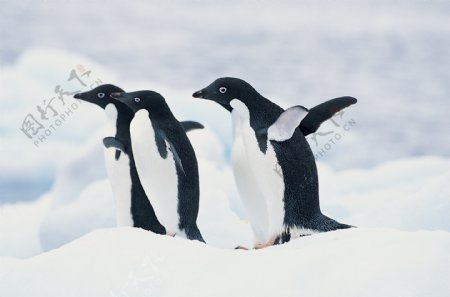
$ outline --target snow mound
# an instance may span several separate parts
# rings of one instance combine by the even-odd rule
[[[41,242],[39,234],[40,225],[42,221],[47,215],[52,196],[46,194],[37,201],[4,205],[0,207],[0,256],[5,256],[23,258],[30,257],[42,252],[41,246]]]
[[[447,185],[450,178],[450,159],[435,157],[423,157],[389,162],[369,170],[355,170],[335,171],[323,163],[319,163],[320,198],[322,210],[328,215],[342,222],[360,227],[393,228],[405,231],[432,230],[441,230],[450,231],[450,222],[447,215],[450,210]],[[114,227],[114,203],[108,180],[91,168],[104,168],[100,141],[93,141],[85,146],[62,166],[52,190],[35,202],[0,206],[0,256],[26,258],[59,247],[96,229]],[[239,245],[252,246],[252,236],[248,223],[242,220],[247,218],[238,199],[230,166],[224,164],[222,154],[215,152],[214,136],[207,129],[189,133],[198,152],[199,160],[201,195],[198,222],[205,239],[210,245],[223,248],[230,248]],[[97,160],[86,167],[75,165],[89,163],[88,160]]]
[[[33,223],[39,225],[40,248],[35,246],[26,253],[16,253],[11,247],[0,254],[16,257],[23,257],[30,256],[59,247],[96,229],[103,228],[115,227],[115,205],[109,182],[106,177],[101,136],[96,133],[88,143],[83,146],[60,167],[53,189],[44,196],[49,196],[50,204],[41,220]],[[250,227],[231,210],[232,205],[237,203],[237,193],[234,186],[231,168],[225,165],[223,148],[215,135],[207,129],[189,132],[190,137],[198,155],[201,192],[201,196],[198,223],[206,242],[216,246],[230,248],[240,244],[250,245],[252,241]],[[0,243],[16,236],[19,232],[15,231],[5,237]],[[18,221],[10,215],[10,222]],[[27,238],[23,238],[19,242],[24,243]]]
[[[356,170],[334,171],[323,163],[319,163],[319,177],[321,196],[321,204],[324,210],[334,217],[340,218],[344,221],[358,226],[371,227],[383,227],[394,228],[409,231],[414,231],[423,229],[432,230],[450,230],[450,221],[448,217],[450,206],[448,183],[450,179],[450,159],[438,157],[429,156],[427,157],[406,159],[387,162],[370,170]]]
[[[61,248],[26,260],[0,259],[0,296],[68,296],[109,296],[140,296],[287,296],[446,296],[450,290],[450,284],[446,279],[450,272],[450,233],[441,231],[420,231],[412,233],[388,229],[354,229],[325,233],[301,238],[284,245],[257,251],[232,250],[216,248],[197,242],[153,234],[140,229],[121,228],[97,230]]]

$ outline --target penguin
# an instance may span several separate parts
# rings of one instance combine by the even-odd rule
[[[157,219],[152,206],[148,198],[145,193],[138,175],[132,151],[129,129],[130,124],[133,114],[124,104],[110,97],[111,93],[116,92],[123,92],[122,88],[109,84],[105,84],[97,87],[87,92],[74,94],[74,98],[95,104],[105,110],[107,121],[107,128],[105,132],[106,136],[103,141],[105,148],[105,161],[107,172],[116,202],[116,220],[119,227],[127,226],[140,228],[151,231],[158,234],[166,234],[165,228],[160,223]],[[202,124],[192,121],[182,122],[183,126],[186,131],[203,128]],[[118,146],[121,149],[113,149]]]
[[[164,227],[169,235],[182,237],[193,240],[204,241],[196,222],[199,208],[199,179],[197,159],[193,148],[182,126],[172,113],[163,96],[153,91],[139,91],[130,93],[120,92],[112,93],[111,97],[125,104],[133,114],[133,118],[130,124],[130,135],[136,166],[142,185],[154,208],[156,216]]]
[[[234,140],[232,148],[232,163],[237,187],[246,210],[255,236],[255,248],[261,248],[288,241],[293,238],[316,233],[349,228],[353,226],[340,223],[322,214],[319,203],[319,193],[317,169],[313,154],[304,136],[316,131],[322,122],[330,118],[341,109],[356,103],[356,99],[352,97],[342,97],[330,100],[309,110],[302,106],[295,106],[285,110],[261,95],[249,83],[237,78],[225,77],[216,80],[205,88],[194,93],[193,97],[211,100],[219,104],[232,114]]]

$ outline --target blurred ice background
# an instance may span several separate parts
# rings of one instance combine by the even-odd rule
[[[222,206],[230,202],[232,210],[242,216],[228,162],[231,122],[228,113],[212,103],[195,101],[190,94],[221,76],[235,76],[247,80],[263,94],[285,108],[297,104],[311,107],[331,98],[348,95],[358,98],[358,103],[321,128],[317,143],[310,138],[312,149],[318,154],[337,132],[343,136],[319,158],[320,164],[322,203],[329,214],[349,223],[405,229],[450,229],[445,211],[450,209],[448,196],[450,141],[448,136],[450,101],[450,1],[276,1],[165,1],[1,1],[0,22],[0,109],[0,228],[3,232],[2,255],[27,256],[40,251],[39,242],[23,247],[19,237],[14,243],[6,232],[25,225],[23,234],[39,234],[44,249],[54,247],[94,228],[113,225],[110,195],[104,176],[100,131],[104,121],[102,111],[83,103],[38,147],[19,129],[26,115],[31,112],[39,120],[37,106],[55,96],[55,86],[62,85],[68,92],[81,88],[76,82],[67,80],[71,71],[81,65],[92,72],[90,78],[114,83],[128,90],[153,88],[165,95],[178,119],[199,120],[208,130],[192,134],[203,173],[202,197],[214,196]],[[342,129],[350,120],[355,123],[348,132]],[[214,216],[205,210],[203,220]],[[72,104],[70,96],[65,96],[65,104]],[[87,222],[86,226],[79,226],[80,217]],[[66,203],[77,208],[58,207]],[[104,210],[97,213],[93,203]],[[58,112],[63,113],[67,106],[60,106]],[[44,197],[33,204],[25,203]]]

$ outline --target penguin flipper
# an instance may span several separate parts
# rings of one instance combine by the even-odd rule
[[[298,105],[289,108],[284,111],[278,118],[267,130],[267,136],[269,140],[273,140],[281,142],[290,139],[294,133],[296,129],[302,121],[308,114],[308,109],[302,106]]]
[[[357,98],[346,96],[344,97],[340,97],[333,99],[329,100],[314,107],[310,109],[308,113],[305,117],[300,124],[300,129],[305,137],[306,136],[317,131],[321,124],[332,117],[338,112],[347,107],[357,102]]]
[[[186,174],[185,170],[184,172],[183,164],[180,157],[177,152],[174,145],[173,144],[166,135],[162,129],[158,128],[155,132],[156,132],[156,144],[158,148],[159,154],[162,158],[166,159],[167,157],[167,150],[171,151],[176,165],[178,165],[183,173],[184,174]],[[166,146],[168,145],[169,147]]]
[[[125,152],[125,144],[115,137],[106,137],[104,138],[103,139],[103,143],[106,148],[110,148],[113,147],[123,152]]]
[[[184,174],[185,174],[184,168],[183,167],[182,162],[173,144],[167,140],[165,141],[167,141],[169,145],[169,149],[172,153],[175,161],[178,165]]]
[[[125,154],[125,145],[118,139],[114,137],[106,137],[103,139],[103,143],[106,148],[112,148],[110,147],[116,148],[115,158],[117,162],[118,159],[119,160],[121,152],[124,152]]]
[[[194,121],[181,121],[180,123],[182,126],[185,132],[187,132],[198,129],[203,129],[204,127],[201,123]]]

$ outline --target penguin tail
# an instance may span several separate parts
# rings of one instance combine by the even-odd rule
[[[347,224],[343,224],[336,221],[320,213],[320,214],[316,216],[312,223],[315,226],[311,226],[312,228],[310,229],[316,230],[322,232],[334,231],[335,230],[352,228],[356,227]]]
[[[189,240],[197,240],[201,242],[206,243],[202,236],[200,231],[196,225],[195,225],[188,228],[186,228],[185,231],[186,235]]]

